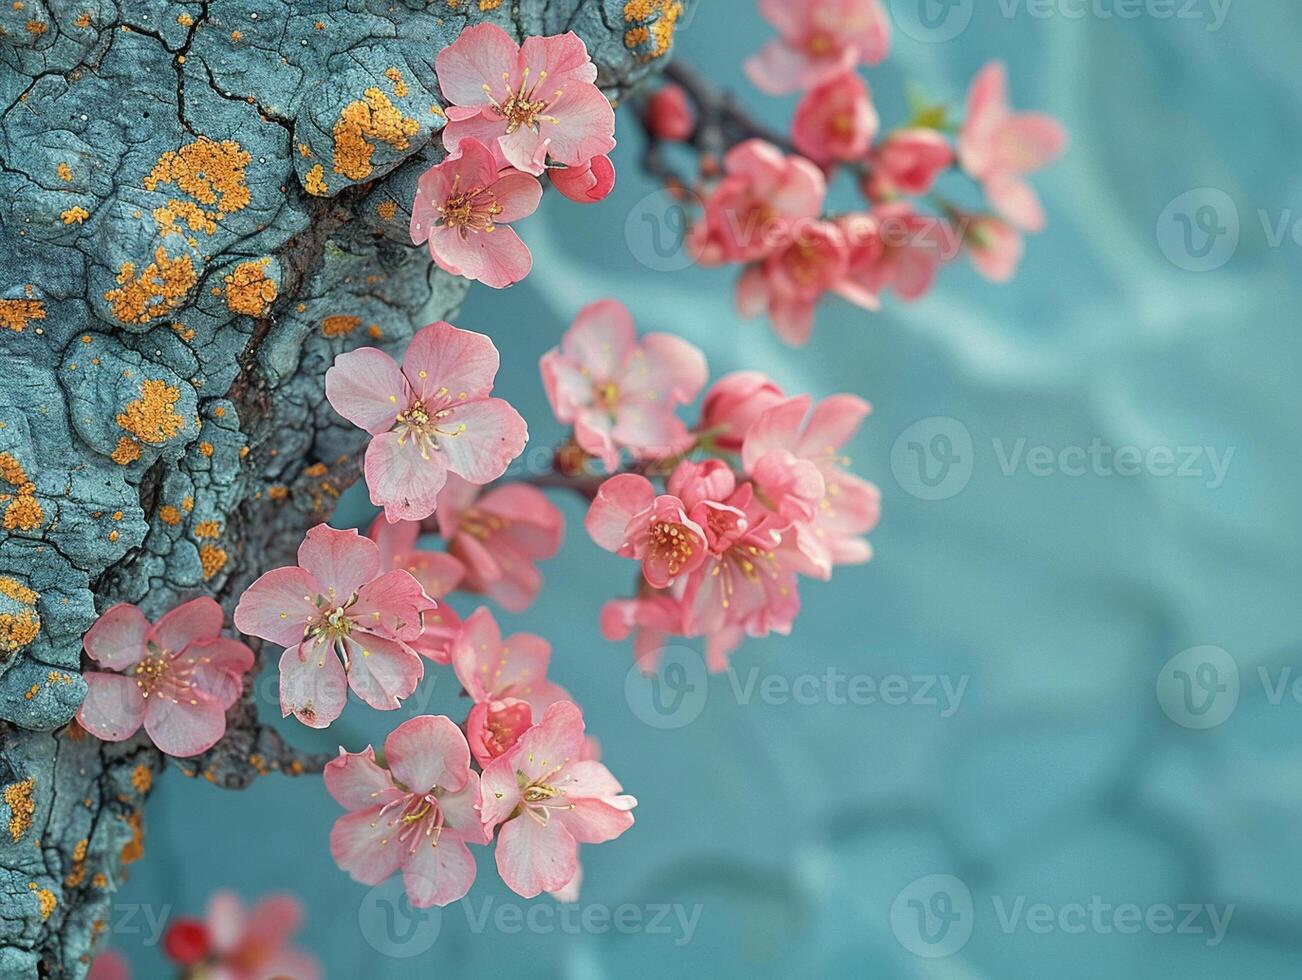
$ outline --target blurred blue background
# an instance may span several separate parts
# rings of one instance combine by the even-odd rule
[[[642,146],[633,119],[621,118],[617,190],[605,204],[583,211],[553,194],[522,230],[537,259],[528,281],[504,293],[475,288],[457,324],[493,335],[503,354],[499,386],[529,419],[534,446],[557,441],[535,366],[586,301],[618,296],[645,330],[674,330],[704,348],[714,376],[739,368],[765,369],[790,392],[859,392],[876,407],[852,448],[855,468],[885,493],[874,562],[807,585],[793,636],[745,643],[730,674],[704,679],[694,652],[674,649],[668,702],[629,672],[629,650],[600,639],[597,610],[631,583],[630,566],[597,550],[582,533],[579,501],[558,494],[570,531],[535,607],[503,624],[544,634],[554,643],[553,675],[580,700],[612,770],[639,800],[636,828],[614,843],[584,850],[585,888],[576,912],[514,898],[497,879],[488,848],[467,902],[428,915],[406,909],[396,883],[375,891],[351,882],[328,858],[328,829],[340,812],[317,779],[266,778],[238,795],[169,774],[148,813],[147,856],[118,895],[111,940],[148,977],[163,972],[148,917],[198,913],[212,890],[297,892],[309,908],[301,940],[335,977],[1016,977],[1293,977],[1302,951],[1302,708],[1290,683],[1302,668],[1302,576],[1299,243],[1290,230],[1302,217],[1302,6],[1243,2],[956,3],[934,31],[900,0],[892,59],[867,73],[885,126],[905,119],[904,79],[955,105],[987,59],[1007,61],[1015,106],[1054,113],[1073,134],[1068,156],[1035,180],[1051,217],[1011,286],[994,287],[957,262],[925,301],[871,315],[834,300],[821,307],[811,345],[794,351],[731,312],[732,270],[681,269],[648,248],[652,224],[674,217],[636,164]],[[795,102],[760,97],[739,66],[771,34],[746,1],[707,0],[678,33],[678,52],[781,128]],[[408,710],[380,716],[354,701],[326,737],[286,727],[303,747],[357,749],[419,711],[464,713],[451,672],[433,670]],[[1149,453],[1136,472],[1114,466],[1079,473],[1060,450],[1094,445]],[[848,703],[836,677],[902,684],[903,703]],[[351,493],[336,524],[370,520],[365,495]],[[276,715],[274,680],[261,679],[263,709]]]

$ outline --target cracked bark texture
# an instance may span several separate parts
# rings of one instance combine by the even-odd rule
[[[340,351],[369,344],[397,353],[420,325],[454,315],[467,285],[435,269],[406,233],[416,178],[441,152],[433,138],[443,124],[433,59],[468,24],[491,20],[519,37],[575,30],[588,43],[613,101],[662,64],[685,5],[679,0],[339,0],[308,3],[279,0],[26,0],[0,9],[0,412],[0,976],[82,976],[126,864],[142,856],[143,807],[164,759],[140,737],[110,746],[69,725],[83,695],[81,637],[100,610],[118,601],[136,602],[152,617],[195,595],[213,595],[228,608],[257,573],[288,562],[306,527],[325,519],[354,474],[365,435],[334,416],[323,396],[323,372]],[[319,768],[323,760],[301,758],[259,722],[248,694],[229,714],[227,737],[203,757],[172,764],[231,789],[273,769],[294,773]]]

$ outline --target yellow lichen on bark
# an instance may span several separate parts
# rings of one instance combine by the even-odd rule
[[[365,180],[372,172],[371,161],[375,147],[371,141],[382,142],[398,150],[409,148],[409,138],[420,131],[420,123],[416,119],[403,116],[401,112],[380,89],[372,87],[365,90],[362,99],[354,101],[345,106],[333,128],[334,146],[334,171],[352,180]]]
[[[117,414],[116,421],[119,426],[144,443],[156,445],[168,441],[184,428],[185,420],[173,409],[180,396],[180,390],[158,379],[145,379],[140,386],[140,396],[127,404],[123,412]]]
[[[204,545],[199,552],[203,577],[206,581],[210,579],[225,567],[228,557],[225,549],[212,545]]]
[[[30,777],[6,787],[3,794],[4,800],[10,811],[9,830],[12,841],[16,844],[31,827],[35,811],[35,804],[33,797],[35,786],[35,777]]]
[[[60,213],[60,220],[66,225],[79,224],[83,222],[90,216],[88,211],[79,206],[75,206]]]
[[[31,320],[42,320],[46,318],[46,312],[43,302],[33,299],[0,299],[0,324],[20,334]]]
[[[14,488],[14,493],[0,495],[0,503],[6,504],[2,523],[5,530],[30,530],[40,527],[44,520],[44,512],[35,497],[35,485],[28,477],[21,463],[8,452],[0,452],[0,478]]]
[[[649,46],[650,50],[640,55],[640,60],[646,61],[661,57],[669,51],[677,24],[684,11],[682,0],[627,0],[624,7],[624,19],[628,27],[624,36],[625,46],[630,50]]]
[[[325,179],[323,166],[318,163],[309,169],[304,179],[304,186],[308,193],[314,196],[325,196],[328,192],[328,187]]]
[[[322,332],[324,336],[329,337],[345,336],[361,325],[362,321],[360,317],[344,315],[326,316],[322,322]]]
[[[142,454],[139,444],[125,436],[119,438],[118,444],[110,455],[111,460],[121,466],[128,465],[138,460]]]
[[[161,246],[154,252],[154,260],[137,275],[135,263],[123,262],[117,276],[118,288],[107,291],[103,297],[111,305],[113,317],[124,323],[145,324],[162,317],[181,305],[197,281],[197,275],[189,254],[172,258]]]
[[[153,191],[163,184],[173,184],[190,198],[212,209],[211,219],[217,221],[248,206],[250,198],[245,172],[251,155],[233,140],[215,141],[201,136],[194,142],[173,151],[164,152],[144,181],[145,190]]]
[[[278,294],[276,282],[267,276],[265,270],[270,260],[265,258],[260,260],[241,263],[233,271],[224,277],[226,304],[232,312],[256,317],[264,315]]]

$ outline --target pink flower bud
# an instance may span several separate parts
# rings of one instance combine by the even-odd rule
[[[605,198],[612,191],[615,181],[615,173],[613,165],[609,157],[604,155],[594,156],[584,167],[549,168],[548,174],[554,187],[567,198],[581,204],[595,203]]]
[[[657,91],[646,101],[645,124],[654,137],[671,141],[684,141],[690,137],[696,126],[695,115],[682,88],[675,84],[667,84]]]

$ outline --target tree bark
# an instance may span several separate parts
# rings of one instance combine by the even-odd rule
[[[332,0],[313,3],[278,0],[27,0],[0,10],[0,385],[0,976],[82,976],[125,866],[142,855],[143,808],[164,760],[143,737],[106,745],[69,724],[83,696],[81,638],[99,611],[116,602],[137,602],[151,618],[195,595],[213,595],[230,611],[241,590],[262,571],[289,562],[306,528],[326,518],[356,473],[365,435],[334,416],[323,396],[323,374],[338,352],[367,344],[398,354],[416,328],[455,313],[467,285],[435,269],[407,232],[417,176],[442,154],[435,137],[443,122],[433,59],[468,24],[492,20],[518,37],[575,30],[589,44],[608,95],[617,100],[662,64],[687,0]],[[264,726],[248,693],[229,715],[227,736],[206,755],[178,765],[223,787],[240,788],[267,771],[317,772],[326,760],[301,756]]]

